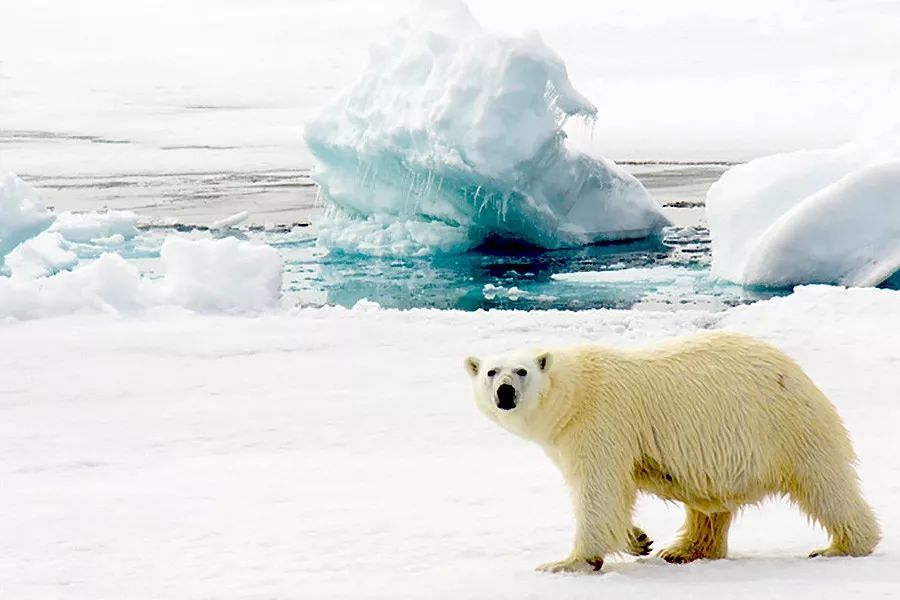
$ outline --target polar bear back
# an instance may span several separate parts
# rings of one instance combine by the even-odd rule
[[[571,403],[579,443],[604,449],[608,459],[632,463],[638,487],[667,498],[719,510],[757,501],[786,487],[799,469],[817,468],[812,459],[824,451],[829,459],[856,460],[846,431],[832,404],[793,360],[773,346],[742,334],[715,332],[678,340],[658,347],[634,350],[618,350],[594,345],[555,351],[546,401]]]

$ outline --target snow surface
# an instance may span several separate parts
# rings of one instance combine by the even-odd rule
[[[274,248],[231,238],[216,240],[190,240],[174,236],[165,238],[161,248],[162,277],[156,278],[142,275],[135,264],[117,254],[105,253],[97,260],[48,276],[41,276],[56,270],[72,267],[60,233],[47,233],[26,243],[11,256],[12,277],[0,277],[0,318],[29,319],[90,312],[135,313],[159,306],[176,306],[199,312],[233,313],[260,312],[279,307],[282,283],[282,260]]]
[[[867,140],[850,143],[835,149],[804,151],[761,158],[729,169],[707,193],[706,210],[712,245],[712,275],[742,284],[764,286],[786,286],[805,283],[835,283],[845,285],[877,285],[900,268],[900,127]]]
[[[804,286],[793,295],[720,313],[615,311],[563,312],[462,312],[319,309],[248,318],[192,315],[160,311],[128,320],[104,315],[0,323],[0,480],[0,540],[0,582],[9,598],[384,598],[748,598],[890,598],[900,591],[900,456],[897,452],[900,341],[885,332],[900,331],[900,292]],[[674,566],[655,558],[609,560],[601,575],[550,575],[533,571],[536,565],[568,553],[573,524],[563,480],[540,449],[497,428],[477,413],[461,363],[463,357],[527,344],[597,342],[631,346],[713,327],[744,331],[770,340],[796,358],[835,403],[856,443],[864,493],[879,515],[886,535],[872,558],[807,560],[806,552],[825,543],[825,534],[780,500],[743,512],[732,530],[729,560]],[[660,547],[673,539],[683,516],[678,506],[642,497],[635,517]]]
[[[422,237],[410,234],[413,255],[435,249],[463,251],[495,235],[549,248],[646,237],[669,223],[656,202],[636,179],[610,161],[568,149],[562,126],[571,117],[594,119],[597,109],[570,83],[564,62],[535,34],[519,37],[504,37],[485,32],[463,4],[450,1],[426,7],[423,15],[399,23],[389,39],[371,48],[368,62],[356,83],[330,103],[305,128],[305,139],[318,164],[312,176],[320,186],[320,196],[331,211],[328,220],[320,225],[322,245],[335,242],[338,249],[353,251],[346,232],[365,227],[354,250],[382,255],[400,248],[394,233],[406,231],[406,222],[437,223],[444,240],[431,247],[419,244]],[[387,242],[378,246],[379,230],[383,230]]]

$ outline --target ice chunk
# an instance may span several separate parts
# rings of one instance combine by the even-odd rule
[[[34,279],[0,278],[0,317],[26,319],[83,312],[123,312],[145,307],[152,303],[155,297],[151,281],[142,279],[136,268],[119,255],[105,254],[97,260],[72,271],[59,273],[54,276]]]
[[[12,250],[21,243],[37,235],[49,227],[54,222],[54,215],[45,206],[36,190],[10,172],[5,175],[0,175],[0,266],[3,266],[3,258]]]
[[[73,268],[78,263],[78,257],[60,233],[45,231],[36,237],[24,242],[11,251],[5,259],[12,277],[30,279],[51,275],[60,271]]]
[[[222,219],[215,221],[210,225],[210,229],[215,230],[219,230],[232,228],[247,220],[249,213],[248,211],[242,211]]]
[[[227,238],[216,240],[192,240],[171,236],[164,241],[161,251],[161,257],[165,271],[165,277],[159,284],[164,302],[199,311],[229,312],[262,311],[276,307],[279,302],[282,283],[282,261],[277,251],[270,246],[254,244],[234,238]]]
[[[712,275],[745,285],[784,286],[806,283],[840,283],[850,285],[876,285],[896,271],[897,259],[893,258],[900,250],[900,216],[897,212],[900,201],[895,171],[900,157],[900,144],[889,134],[872,140],[852,143],[835,149],[804,151],[761,158],[730,169],[708,190],[706,212],[712,244]]]
[[[52,226],[51,231],[59,231],[67,241],[84,243],[111,238],[118,235],[124,240],[132,239],[138,232],[136,225],[139,217],[131,211],[108,210],[104,211],[77,213],[68,212],[58,213],[56,221]]]
[[[482,293],[485,299],[489,300],[493,300],[497,298],[507,298],[513,302],[517,301],[521,298],[530,295],[530,293],[515,286],[507,288],[488,283],[483,286]]]
[[[564,62],[535,33],[524,37],[501,37],[485,32],[462,4],[450,2],[429,10],[429,19],[400,23],[391,39],[371,49],[369,60],[359,80],[305,126],[305,139],[318,164],[314,176],[332,218],[320,237],[321,245],[375,254],[464,250],[492,236],[512,238],[549,248],[648,236],[668,223],[658,205],[638,181],[610,161],[592,158],[567,147],[563,125],[571,116],[593,119],[597,109],[571,85]],[[443,236],[423,244],[421,237],[407,244],[398,240],[396,233],[416,238],[421,229],[400,224],[410,222],[440,224],[429,231]],[[364,239],[356,245],[349,239],[355,230]],[[375,233],[373,223],[386,232]]]

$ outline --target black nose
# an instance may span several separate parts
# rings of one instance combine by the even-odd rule
[[[511,384],[501,384],[497,390],[497,406],[502,410],[510,410],[516,407],[515,399],[516,397],[516,390]]]

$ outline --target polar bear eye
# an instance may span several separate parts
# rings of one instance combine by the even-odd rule
[[[517,375],[521,377],[525,377],[527,374],[527,370],[525,369],[518,369],[516,372]]]
[[[494,377],[496,374],[496,370],[492,369],[488,371],[487,371],[486,375],[489,377]]]

